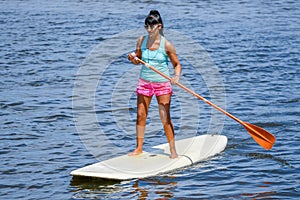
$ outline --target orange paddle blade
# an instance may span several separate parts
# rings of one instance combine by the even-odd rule
[[[259,127],[249,123],[245,122],[242,123],[244,124],[242,124],[255,141],[261,146],[266,149],[269,150],[271,149],[276,140],[275,136],[270,133],[267,131]]]

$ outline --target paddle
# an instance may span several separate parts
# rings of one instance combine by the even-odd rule
[[[236,121],[241,124],[258,144],[267,150],[270,150],[275,142],[276,139],[275,136],[263,129],[250,123],[244,122],[216,105],[211,102],[193,91],[183,85],[179,83],[175,84],[180,87],[198,98],[216,109],[225,114]],[[170,77],[163,73],[158,70],[137,57],[135,53],[131,53],[132,58],[138,61],[144,65],[148,68],[159,74],[170,81],[172,80]]]

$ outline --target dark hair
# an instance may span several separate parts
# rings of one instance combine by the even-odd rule
[[[162,32],[163,26],[163,24],[161,16],[159,12],[160,11],[155,10],[151,10],[147,16],[145,20],[145,25],[152,25],[161,24],[160,34],[163,35],[163,30]]]

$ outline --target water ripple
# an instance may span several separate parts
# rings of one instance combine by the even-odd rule
[[[17,0],[13,1],[0,1],[0,25],[1,29],[0,58],[0,148],[1,164],[0,197],[10,199],[82,199],[86,198],[147,199],[178,199],[182,198],[223,199],[297,199],[299,195],[299,153],[299,93],[300,89],[299,56],[300,33],[299,24],[299,1],[248,1],[230,0],[225,2],[219,1],[116,1],[112,2],[94,1],[29,1]],[[85,178],[74,178],[69,175],[70,171],[97,161],[86,148],[77,132],[74,121],[73,112],[85,115],[87,110],[98,117],[99,123],[85,122],[85,135],[92,141],[101,136],[94,127],[102,127],[109,144],[103,142],[95,143],[96,147],[101,146],[95,157],[102,160],[130,151],[135,145],[134,134],[136,106],[133,86],[129,87],[129,81],[120,84],[119,95],[131,95],[128,101],[124,102],[122,97],[113,102],[112,93],[121,77],[132,69],[132,65],[126,59],[126,55],[122,55],[109,66],[102,76],[96,91],[94,108],[84,104],[80,107],[73,108],[72,100],[85,101],[87,97],[73,95],[73,89],[78,86],[74,82],[78,77],[77,70],[92,49],[100,43],[105,42],[117,33],[143,26],[143,20],[150,7],[159,8],[163,16],[166,29],[173,29],[186,34],[198,43],[204,46],[219,69],[226,89],[226,110],[243,120],[248,121],[261,127],[276,135],[277,141],[271,151],[266,151],[256,144],[245,130],[233,120],[226,119],[222,133],[228,137],[229,141],[225,151],[216,157],[183,169],[152,178],[117,182],[108,180]],[[174,88],[172,114],[176,130],[176,138],[183,138],[196,133],[192,130],[197,126],[197,134],[207,133],[212,108],[190,96],[181,100],[180,92]],[[195,91],[213,101],[219,100],[210,96],[210,92],[202,76],[197,75],[187,59],[180,56],[183,69],[182,80],[188,80]],[[166,140],[157,117],[157,112],[153,106],[149,118],[149,127],[145,144],[147,148]],[[184,113],[178,107],[192,105],[200,109],[200,117],[193,113]],[[112,43],[110,48],[100,56],[100,61],[116,50]],[[95,77],[89,81],[98,81],[99,74],[84,74],[86,78]],[[122,128],[116,119],[124,122]],[[187,124],[181,123],[182,118],[186,119]],[[192,44],[184,44],[187,49]]]

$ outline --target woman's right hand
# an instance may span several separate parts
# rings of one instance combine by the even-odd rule
[[[128,60],[132,62],[134,64],[139,64],[139,62],[135,59],[136,55],[134,52],[130,53],[128,56]]]
[[[132,61],[135,57],[135,52],[134,54],[133,52],[128,55],[128,60]]]

